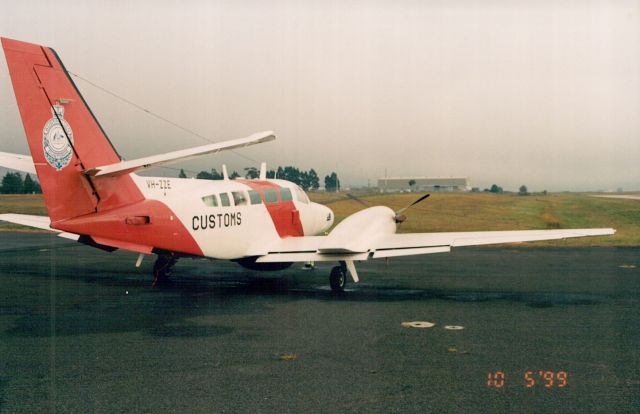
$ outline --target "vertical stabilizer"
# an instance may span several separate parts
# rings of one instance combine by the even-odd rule
[[[53,49],[33,44],[2,38],[2,43],[22,121],[37,174],[41,184],[50,218],[54,222],[106,209],[141,199],[141,194],[129,176],[123,176],[116,179],[99,181],[86,176],[80,172],[97,166],[119,162],[120,158],[111,144]]]

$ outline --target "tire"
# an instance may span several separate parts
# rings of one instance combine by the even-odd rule
[[[343,292],[347,282],[347,276],[345,270],[340,266],[336,266],[332,268],[330,275],[330,287],[333,292]]]
[[[177,260],[175,257],[162,255],[158,257],[153,267],[154,285],[167,282],[172,274],[171,269]]]

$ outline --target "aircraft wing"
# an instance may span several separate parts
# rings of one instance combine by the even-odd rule
[[[84,173],[90,176],[100,177],[101,176],[105,177],[116,176],[131,173],[139,170],[191,159],[204,155],[253,145],[274,140],[275,136],[273,132],[269,131],[252,134],[248,137],[211,144],[167,153],[158,155],[120,162],[115,164],[106,165],[93,168],[84,171]]]
[[[79,235],[60,231],[50,227],[50,219],[46,216],[15,214],[0,214],[0,220],[21,225],[56,232],[61,237],[73,240],[78,240]]]
[[[0,166],[11,169],[32,174],[36,174],[35,166],[34,165],[31,156],[25,155],[2,152],[0,152]]]
[[[554,240],[578,237],[611,235],[615,233],[614,229],[603,228],[605,229],[572,229],[550,230],[494,231],[472,232],[393,234],[384,236],[377,242],[372,257],[374,258],[406,255],[411,254],[423,254],[419,251],[413,252],[412,250],[437,247],[455,247],[524,242],[547,240]]]
[[[578,237],[611,235],[615,233],[615,229],[607,228],[595,229],[528,230],[520,231],[497,231],[429,233],[385,234],[371,240],[371,248],[365,252],[348,252],[347,249],[334,248],[335,254],[325,249],[320,251],[327,236],[302,237],[282,239],[277,245],[272,247],[267,254],[261,256],[255,261],[264,263],[273,262],[330,261],[343,260],[366,260],[370,258],[381,258],[411,255],[449,252],[452,247],[525,242],[531,241],[552,240]]]

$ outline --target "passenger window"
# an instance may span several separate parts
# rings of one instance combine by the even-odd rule
[[[253,205],[262,203],[262,199],[261,198],[260,193],[254,190],[249,190],[249,195],[252,206]]]
[[[217,207],[218,205],[217,199],[216,195],[207,195],[209,196],[202,197],[202,200],[205,205],[209,207]]]
[[[293,199],[292,196],[291,190],[287,188],[283,188],[280,190],[281,200],[282,201],[290,201]]]
[[[266,189],[268,190],[264,190],[264,194],[265,202],[268,203],[274,203],[278,201],[277,199],[277,195],[276,190],[272,189]]]
[[[246,196],[244,192],[232,192],[232,194],[234,201],[235,206],[240,206],[249,204]]]
[[[303,203],[308,204],[309,202],[309,200],[307,196],[301,188],[297,187],[296,186],[295,191],[297,200]]]
[[[226,207],[230,206],[230,201],[229,197],[227,193],[221,193],[220,196],[221,205]]]

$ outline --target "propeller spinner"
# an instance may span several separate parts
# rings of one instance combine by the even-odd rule
[[[403,208],[395,212],[395,214],[394,219],[397,224],[401,223],[405,221],[407,217],[403,214],[402,213],[408,209],[416,205],[424,200],[430,196],[430,194],[425,194],[415,201]]]

